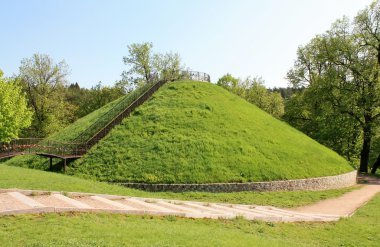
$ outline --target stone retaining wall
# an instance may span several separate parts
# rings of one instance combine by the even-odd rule
[[[337,189],[355,185],[357,181],[357,172],[355,171],[349,173],[333,176],[322,177],[305,179],[289,180],[265,182],[237,183],[220,183],[198,184],[156,184],[134,183],[116,183],[131,188],[155,192],[169,191],[176,192],[196,191],[213,192],[228,192],[251,191],[290,191],[313,190],[318,190]]]

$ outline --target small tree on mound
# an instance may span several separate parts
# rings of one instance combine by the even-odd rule
[[[181,63],[181,59],[178,53],[169,52],[164,54],[160,53],[153,53],[152,49],[154,44],[146,42],[141,44],[135,43],[128,46],[128,55],[123,57],[123,61],[128,69],[122,72],[122,80],[116,84],[124,88],[127,92],[132,90],[140,85],[152,82],[159,79],[172,80],[179,79],[184,66]]]
[[[27,107],[27,103],[26,99],[24,95],[21,91],[21,87],[17,86],[18,82],[16,80],[3,78],[3,72],[0,70],[0,132],[0,141],[9,141],[14,138],[18,137],[20,130],[31,125],[32,113]]]

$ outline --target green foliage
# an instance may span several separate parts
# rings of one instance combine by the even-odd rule
[[[254,104],[263,110],[267,112],[276,118],[280,118],[284,113],[284,101],[280,94],[276,92],[272,92],[265,88],[263,78],[247,78],[243,81],[237,78],[234,78],[231,74],[226,74],[218,80],[217,85],[221,86],[226,89],[240,96],[245,99],[249,102]]]
[[[142,81],[148,82],[152,81],[154,75],[153,72],[153,57],[152,50],[153,44],[146,42],[140,44],[134,43],[128,46],[128,56],[123,57],[124,64],[129,67],[129,71],[124,71],[122,75],[126,81],[131,82],[135,84],[139,84]]]
[[[107,86],[103,86],[100,81],[98,84],[90,89],[80,88],[78,84],[72,84],[66,88],[66,101],[75,106],[75,120],[76,120],[85,116],[111,102],[123,96],[124,94],[123,90],[115,86],[111,87]]]
[[[165,54],[157,53],[153,53],[152,49],[154,44],[145,42],[140,44],[134,43],[128,46],[128,55],[123,58],[124,63],[129,69],[121,74],[123,78],[118,84],[119,86],[124,87],[126,92],[130,91],[137,85],[141,85],[160,79],[171,80],[178,79],[183,68],[179,54],[170,52]]]
[[[307,133],[328,145],[348,157],[360,155],[360,172],[367,172],[372,140],[375,125],[380,117],[380,28],[380,2],[376,1],[358,14],[353,22],[346,18],[336,21],[329,31],[312,39],[308,45],[299,48],[294,66],[288,73],[288,79],[295,87],[306,86],[304,94],[293,99],[302,104],[299,110],[292,108],[287,114],[287,118],[291,124],[295,124],[292,119],[300,120],[304,123],[296,123]],[[306,112],[307,116],[304,121],[296,116],[303,116]],[[356,149],[358,143],[362,146],[360,150]],[[290,107],[298,104],[290,103]]]
[[[21,61],[20,72],[19,76],[22,81],[23,89],[27,96],[29,103],[29,105],[33,112],[33,119],[31,127],[24,133],[29,137],[31,136],[38,137],[45,137],[70,123],[74,117],[73,115],[74,109],[72,105],[65,101],[64,95],[64,87],[66,84],[66,77],[68,73],[68,69],[66,64],[63,60],[57,64],[47,55],[39,54],[35,54],[30,58],[26,58]]]
[[[352,120],[349,116],[341,114],[334,108],[324,102],[313,86],[310,86],[307,90],[294,94],[290,99],[286,101],[285,108],[285,114],[282,118],[295,127],[321,143],[331,148],[335,151],[342,155],[355,166],[357,166],[360,153],[360,126]]]
[[[228,73],[217,80],[217,85],[221,86],[226,89],[229,90],[235,89],[238,85],[239,85],[240,81],[239,79],[232,76],[232,75]]]
[[[31,123],[32,113],[27,107],[27,102],[25,96],[22,92],[17,80],[3,78],[3,73],[0,69],[0,136],[0,141],[9,141],[14,138],[17,138],[19,134],[22,129],[28,127]]]
[[[181,59],[178,53],[174,53],[171,52],[163,54],[159,53],[154,55],[154,67],[156,70],[161,80],[169,80],[167,81],[178,80],[181,76],[181,72],[184,68],[182,67],[184,67],[181,63]]]
[[[103,139],[69,170],[72,174],[95,178],[102,181],[126,181],[156,183],[195,183],[218,182],[240,182],[291,179],[332,175],[338,174],[352,170],[343,158],[282,122],[270,116],[253,105],[221,88],[208,83],[192,82],[173,82],[165,85],[147,102],[136,110],[131,117],[125,119],[121,125],[117,126]]]

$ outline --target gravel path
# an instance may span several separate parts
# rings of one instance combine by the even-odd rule
[[[345,194],[340,197],[331,199],[324,200],[313,204],[293,209],[297,212],[307,213],[311,213],[339,215],[344,217],[352,215],[355,211],[366,203],[374,196],[380,191],[380,185],[370,184],[372,185],[365,185],[361,188],[357,190],[352,191]]]

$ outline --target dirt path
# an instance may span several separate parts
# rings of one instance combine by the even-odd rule
[[[366,203],[374,196],[380,191],[380,184],[370,184],[365,186],[364,184],[362,188],[347,193],[340,197],[331,199],[324,200],[313,204],[301,207],[294,209],[294,211],[302,213],[319,214],[339,215],[344,217],[351,216],[355,211]]]

